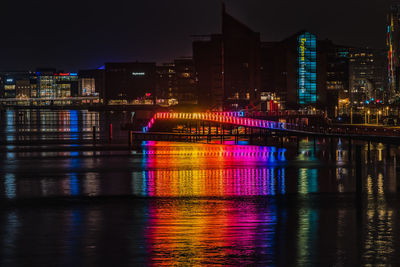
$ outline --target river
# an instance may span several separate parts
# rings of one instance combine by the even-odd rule
[[[347,140],[300,140],[298,145],[287,142],[282,146],[265,146],[205,144],[162,142],[144,142],[133,150],[127,149],[127,135],[118,126],[131,114],[68,110],[64,111],[38,110],[7,110],[0,112],[0,227],[0,266],[90,266],[203,265],[320,266],[358,266],[400,265],[400,182],[396,166],[399,155],[398,147],[389,148],[382,144],[371,144],[369,153],[367,143],[354,143],[351,162]],[[355,171],[355,161],[361,162],[362,194],[357,194]],[[114,125],[113,143],[106,142],[110,122]],[[361,147],[361,158],[356,158],[355,146]],[[93,127],[96,127],[98,141],[93,142]]]

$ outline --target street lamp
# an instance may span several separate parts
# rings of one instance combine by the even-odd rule
[[[370,120],[370,110],[368,110],[367,115],[368,113],[368,117],[367,124],[369,124]]]
[[[353,110],[351,106],[350,111],[350,124],[353,124]]]
[[[379,110],[377,118],[377,125],[379,125],[379,119],[382,114],[382,112],[383,111]]]

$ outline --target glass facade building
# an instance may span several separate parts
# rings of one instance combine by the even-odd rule
[[[317,100],[317,40],[316,36],[310,33],[306,32],[298,36],[298,100],[300,105],[312,105],[316,104]]]
[[[39,92],[39,97],[42,98],[55,98],[56,96],[56,85],[55,76],[51,73],[43,73],[37,72],[37,80]]]
[[[393,3],[390,8],[390,11],[387,17],[387,46],[388,68],[388,79],[389,89],[393,95],[394,94],[399,92],[399,70],[400,48],[399,44],[400,36],[400,3]]]

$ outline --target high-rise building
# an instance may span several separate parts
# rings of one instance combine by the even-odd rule
[[[326,70],[327,92],[327,107],[328,114],[337,116],[344,112],[348,112],[350,107],[349,94],[349,47],[335,44],[329,40],[319,41],[319,49],[325,52],[327,59]]]
[[[224,99],[223,54],[223,43],[221,35],[212,35],[208,36],[195,37],[198,39],[193,42],[193,57],[195,64],[198,100],[200,106],[208,108],[212,110],[222,110],[224,103]]]
[[[224,97],[227,108],[238,107],[250,104],[257,105],[259,101],[260,93],[260,33],[254,31],[233,17],[225,11],[225,6],[223,6],[222,25],[223,51],[223,57]]]
[[[388,88],[390,92],[393,96],[400,93],[400,2],[396,2],[390,6],[390,10],[387,16],[387,48],[388,70]]]
[[[326,85],[327,78],[326,73],[327,55],[325,50],[319,48],[319,43],[315,35],[306,31],[302,31],[280,42],[268,42],[262,44],[261,53],[262,62],[261,67],[262,84],[261,89],[262,94],[272,96],[281,109],[318,108],[325,110],[327,98]]]
[[[222,7],[222,34],[202,36],[197,40],[193,42],[193,55],[198,83],[199,104],[214,109],[228,109],[243,108],[251,104],[257,105],[259,101],[260,83],[260,34],[254,31],[230,15],[225,10],[225,6]]]
[[[297,58],[298,68],[297,77],[298,81],[297,85],[298,85],[297,91],[298,97],[298,104],[302,106],[312,105],[316,105],[317,101],[317,40],[316,36],[308,32],[304,32],[297,36]]]
[[[379,100],[379,102],[386,100],[385,94],[386,90],[386,84],[385,79],[386,75],[385,52],[377,49],[363,48],[349,48],[349,79],[350,87],[349,98],[351,106],[360,106],[375,100]]]

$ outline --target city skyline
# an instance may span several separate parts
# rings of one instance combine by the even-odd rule
[[[140,61],[153,61],[159,63],[171,61],[178,56],[192,56],[191,35],[216,33],[220,31],[220,1],[205,1],[187,2],[179,0],[164,2],[155,0],[138,3],[127,3],[115,0],[113,5],[89,1],[78,5],[77,1],[71,0],[68,5],[61,8],[47,2],[29,3],[17,7],[15,3],[5,3],[5,15],[0,19],[8,25],[4,33],[9,39],[0,45],[3,52],[3,58],[0,66],[0,70],[33,70],[39,67],[55,67],[60,70],[75,71],[80,69],[101,67],[105,62]],[[278,41],[304,28],[314,33],[321,39],[330,39],[339,44],[384,48],[385,36],[386,14],[391,1],[368,2],[362,1],[336,1],[335,6],[327,6],[314,0],[307,0],[300,3],[262,3],[258,1],[242,3],[236,0],[225,1],[229,12],[254,30],[260,32],[262,41]],[[37,23],[34,27],[25,27],[32,19]]]

